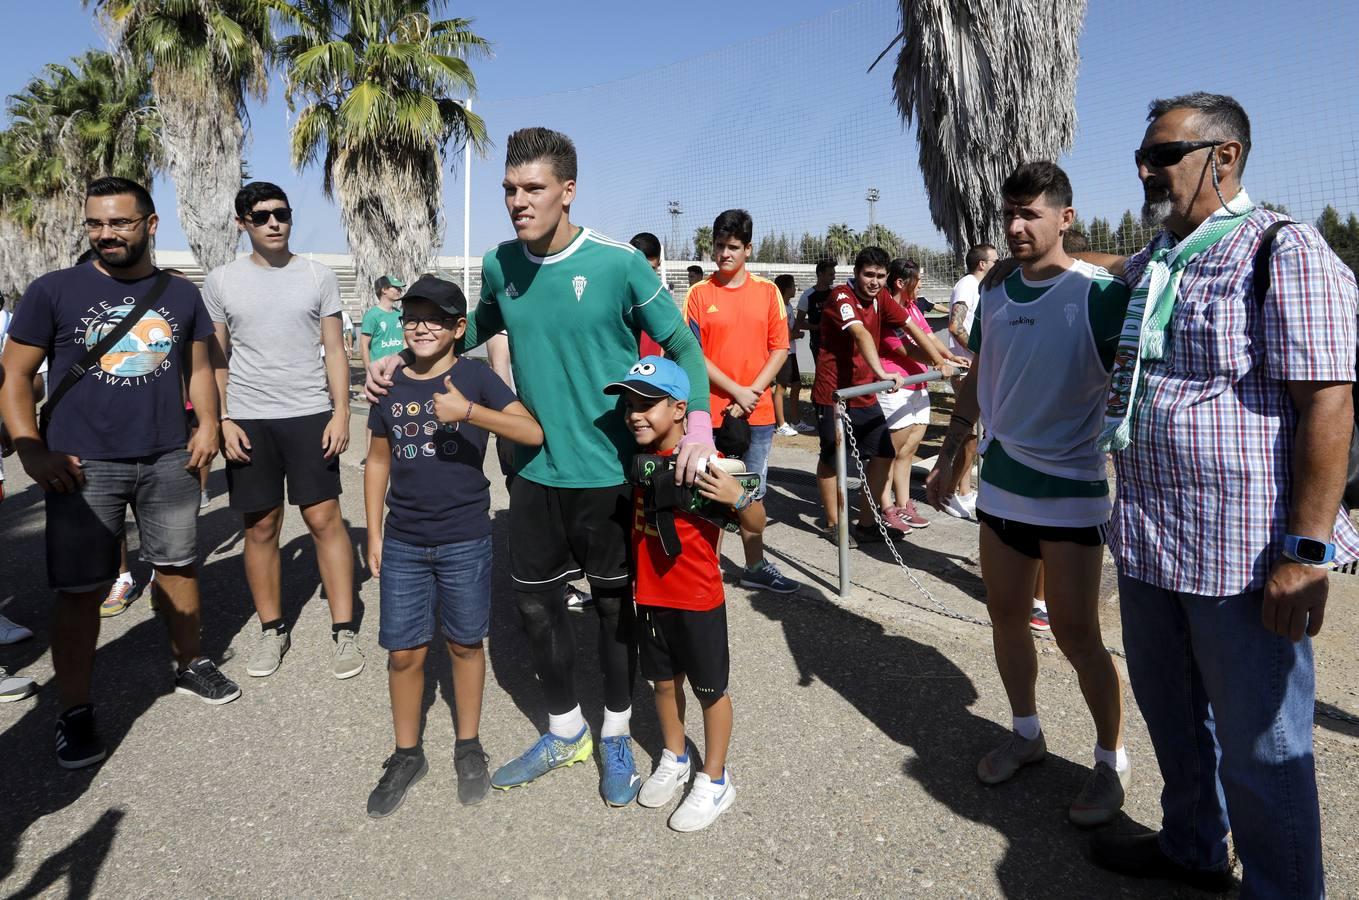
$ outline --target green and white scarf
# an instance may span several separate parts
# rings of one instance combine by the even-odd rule
[[[1152,243],[1150,258],[1138,284],[1131,295],[1115,358],[1103,427],[1098,442],[1099,449],[1106,452],[1125,449],[1131,441],[1132,421],[1142,374],[1142,360],[1163,360],[1168,349],[1167,329],[1171,320],[1183,270],[1196,258],[1239,227],[1255,207],[1243,189],[1224,207],[1215,212],[1182,241],[1172,245],[1170,232],[1163,230]]]

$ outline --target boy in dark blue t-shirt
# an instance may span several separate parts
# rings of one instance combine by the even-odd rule
[[[483,362],[457,357],[454,344],[466,328],[466,300],[456,284],[425,275],[413,284],[403,300],[401,323],[414,363],[397,373],[391,392],[371,410],[369,424],[373,435],[364,475],[369,567],[380,580],[380,645],[389,651],[389,679],[396,747],[367,803],[368,816],[381,818],[397,810],[410,786],[429,770],[419,740],[426,656],[438,620],[451,654],[456,714],[455,764],[459,799],[464,805],[480,802],[489,788],[488,760],[479,742],[478,731],[485,671],[483,640],[488,635],[492,552],[489,483],[482,471],[489,431],[522,445],[542,445],[543,430],[502,380]]]

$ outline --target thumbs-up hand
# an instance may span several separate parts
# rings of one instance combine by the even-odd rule
[[[439,421],[445,424],[453,424],[462,422],[468,418],[470,405],[468,400],[453,384],[450,376],[445,376],[443,380],[445,391],[434,395],[435,405],[435,414]]]

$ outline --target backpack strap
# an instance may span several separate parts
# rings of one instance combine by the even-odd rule
[[[1262,307],[1271,284],[1270,260],[1272,249],[1277,233],[1286,225],[1296,224],[1293,220],[1283,219],[1271,223],[1263,231],[1253,259],[1253,284],[1256,307]]]

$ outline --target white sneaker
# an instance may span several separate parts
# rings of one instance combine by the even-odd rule
[[[788,437],[794,436],[798,436],[799,433],[797,429],[786,423],[785,423],[777,428],[775,432],[776,435]]]
[[[0,614],[0,645],[6,645],[20,642],[31,638],[34,633],[28,628],[13,622]]]
[[[943,507],[943,511],[947,514],[953,517],[965,520],[969,520],[974,517],[956,495],[947,500]]]
[[[657,767],[643,785],[638,796],[639,805],[650,808],[657,808],[668,804],[673,798],[678,790],[688,783],[692,770],[692,765],[689,759],[681,764],[671,751],[664,749]]]
[[[974,491],[968,494],[960,494],[955,496],[962,507],[968,512],[970,517],[976,519],[977,492]]]
[[[724,769],[723,785],[715,785],[705,773],[699,772],[695,777],[690,793],[671,816],[668,825],[678,832],[692,832],[702,830],[708,826],[735,801],[735,791],[730,774]]]

